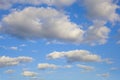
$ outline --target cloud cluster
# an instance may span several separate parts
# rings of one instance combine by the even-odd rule
[[[71,50],[73,51],[61,52],[53,52],[47,55],[47,58],[50,59],[55,59],[64,58],[68,61],[66,62],[98,62],[102,61],[100,56],[97,55],[90,52],[86,50]]]
[[[34,77],[38,74],[37,73],[29,71],[23,71],[22,75],[26,77]]]
[[[32,7],[28,7],[20,11],[15,11],[8,15],[3,18],[1,22],[0,31],[1,32],[23,39],[44,39],[63,42],[79,43],[87,43],[91,45],[101,44],[105,44],[107,41],[109,35],[110,29],[106,26],[105,25],[108,21],[112,22],[119,21],[120,18],[117,12],[116,11],[119,7],[117,4],[112,1],[114,0],[83,0],[83,2],[84,6],[87,11],[87,14],[93,23],[93,25],[89,26],[87,30],[84,30],[80,28],[80,26],[75,23],[71,22],[69,16],[62,12],[57,10],[57,9],[50,7],[46,8],[40,7],[41,8]],[[9,8],[12,4],[16,3],[27,4],[32,4],[36,5],[43,4],[60,6],[63,5],[70,5],[77,1],[78,0],[13,0],[9,1],[1,0],[2,6],[0,7],[8,8],[3,6],[6,6],[6,4]]]
[[[0,9],[7,9],[11,8],[14,4],[18,3],[19,4],[25,4],[38,5],[46,4],[50,6],[55,6],[59,7],[72,5],[76,0],[1,0],[0,2],[1,6],[0,4]]]
[[[118,13],[115,11],[119,8],[120,8],[115,2],[112,1],[114,0],[83,0],[84,6],[86,9],[88,18],[93,22],[93,25],[89,27],[87,33],[85,34],[88,34],[85,40],[87,40],[86,43],[88,43],[92,45],[96,45],[94,44],[96,43],[101,44],[105,44],[107,41],[109,35],[110,29],[106,26],[105,26],[107,22],[112,22],[113,25],[116,21],[120,21],[120,17]],[[96,22],[97,20],[97,24]],[[93,43],[94,41],[95,43]]]
[[[0,56],[0,68],[5,67],[19,65],[17,64],[30,62],[33,60],[31,57],[27,57],[23,56],[12,58],[13,57],[4,56]]]

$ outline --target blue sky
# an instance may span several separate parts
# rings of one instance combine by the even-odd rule
[[[120,4],[119,0],[0,0],[0,80],[11,80],[9,79],[16,80],[114,80],[118,80],[120,73],[120,53],[119,55],[120,49],[120,9]]]

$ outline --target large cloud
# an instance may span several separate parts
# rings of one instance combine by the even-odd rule
[[[84,3],[88,13],[88,16],[93,19],[102,20],[109,21],[113,22],[119,20],[120,17],[119,16],[116,12],[116,9],[120,7],[112,1],[114,0],[84,0]]]
[[[47,55],[47,58],[50,59],[57,59],[65,57],[63,58],[67,59],[68,62],[98,62],[102,61],[100,56],[94,54],[88,51],[84,50],[71,50],[73,51],[63,52],[53,52]]]
[[[8,33],[9,34],[20,38],[29,39],[40,38],[51,39],[63,41],[74,42],[74,43],[79,42],[79,43],[81,42],[84,31],[79,28],[79,26],[74,23],[70,22],[69,17],[62,13],[54,9],[50,8],[39,8],[29,7],[27,8],[22,11],[16,11],[3,18],[2,23],[2,30],[4,33]]]
[[[37,5],[46,4],[50,6],[58,6],[56,7],[68,6],[74,3],[76,1],[74,0],[0,0],[0,5],[1,3],[0,8],[1,9],[8,9],[12,7],[12,5],[17,4],[15,3],[24,4],[28,4]]]
[[[62,42],[60,41],[64,42],[79,43],[100,44],[104,44],[107,40],[109,31],[110,31],[105,25],[104,27],[102,22],[100,22],[96,21],[93,26],[90,26],[87,31],[82,30],[79,25],[76,24],[70,21],[69,16],[68,16],[61,12],[51,8],[42,8],[28,7],[21,11],[15,11],[8,15],[3,18],[1,23],[2,27],[1,28],[1,32],[12,35],[13,36],[24,39],[43,39],[52,40],[50,39],[57,41],[55,40]]]
[[[13,58],[5,56],[0,56],[0,68],[4,67],[13,66],[17,65],[21,63],[31,62],[33,59],[31,57],[27,57],[23,56]]]

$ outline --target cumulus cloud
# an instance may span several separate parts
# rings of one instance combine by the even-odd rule
[[[83,65],[79,64],[77,64],[77,68],[78,67],[86,71],[90,71],[94,70],[94,67],[90,66]]]
[[[95,20],[98,19],[96,20],[100,20],[111,21],[112,22],[116,21],[120,19],[119,15],[116,13],[116,9],[120,8],[119,7],[116,3],[113,2],[113,0],[84,0],[84,4],[87,10],[88,14],[89,17]]]
[[[50,69],[55,69],[59,68],[59,66],[54,64],[44,63],[40,63],[42,64],[38,64],[38,68],[41,70]]]
[[[14,36],[25,39],[40,39],[38,38],[52,39],[56,40],[72,42],[76,43],[76,42],[80,43],[82,40],[82,38],[84,31],[80,29],[80,27],[76,24],[70,21],[69,17],[63,13],[51,8],[42,8],[28,7],[21,11],[15,11],[10,14],[2,19],[2,29],[3,33],[6,33],[11,35]],[[23,21],[25,20],[26,22]]]
[[[38,74],[37,73],[29,71],[23,71],[22,75],[26,77],[34,77]]]
[[[58,6],[56,7],[67,6],[71,5],[77,0],[1,0],[0,2],[1,6],[0,4],[0,9],[8,9],[12,7],[12,5],[17,4],[15,3],[24,4],[29,4],[36,5],[47,4],[49,6]]]
[[[97,55],[90,52],[86,50],[71,50],[73,51],[61,52],[53,52],[47,55],[47,58],[50,59],[55,59],[64,58],[69,62],[98,62],[102,61],[100,56]]]
[[[13,66],[17,65],[21,63],[25,63],[30,62],[33,60],[31,57],[27,57],[23,56],[12,58],[13,57],[4,56],[0,56],[0,68],[11,66]]]
[[[69,16],[64,13],[57,10],[49,7],[47,8],[42,8],[44,7],[39,8],[33,7],[28,7],[20,11],[14,11],[10,14],[5,16],[1,21],[1,27],[2,25],[0,32],[11,35],[18,38],[23,39],[27,39],[31,40],[36,39],[47,39],[47,41],[50,41],[54,43],[58,42],[61,43],[67,42],[68,43],[73,43],[77,44],[86,43],[91,45],[95,45],[100,44],[98,45],[104,44],[106,43],[109,35],[110,29],[106,26],[104,26],[106,22],[107,21],[99,20],[99,19],[94,21],[93,24],[94,25],[89,26],[87,30],[86,31],[80,28],[80,25],[78,25],[75,23],[71,22]],[[23,21],[26,20],[26,22]]]
[[[100,21],[96,21],[95,20],[94,25],[90,26],[87,31],[86,30],[84,42],[92,45],[101,44],[105,44],[107,41],[109,35],[110,29],[106,26],[104,26],[104,22]]]

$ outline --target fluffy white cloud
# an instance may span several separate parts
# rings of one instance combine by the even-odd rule
[[[26,77],[34,77],[38,74],[37,73],[29,71],[23,71],[22,75]]]
[[[93,26],[90,26],[87,31],[86,30],[84,42],[92,45],[101,44],[105,44],[107,41],[109,35],[110,29],[108,27],[104,26],[104,22],[100,21],[95,21]]]
[[[87,30],[86,31],[80,28],[80,26],[70,21],[69,16],[64,14],[65,13],[55,10],[57,9],[49,8],[41,8],[29,7],[19,11],[14,11],[10,14],[6,16],[2,19],[1,24],[0,32],[4,33],[9,34],[18,38],[25,39],[46,39],[53,42],[67,42],[80,44],[81,43],[87,43],[91,45],[94,45],[99,44],[99,45],[104,44],[107,42],[109,31],[110,33],[110,29],[106,26],[104,26],[106,22],[107,21],[102,21],[98,20],[94,21],[93,25],[89,26]]]
[[[47,55],[47,58],[50,59],[54,59],[63,58],[64,56],[65,60],[66,58],[68,62],[100,62],[101,61],[101,57],[90,52],[85,50],[71,50],[73,51],[63,52],[53,52]]]
[[[13,66],[17,65],[21,63],[31,62],[33,59],[31,57],[27,57],[23,56],[13,58],[5,56],[0,56],[0,68],[4,67]]]
[[[1,0],[0,2],[1,6],[0,4],[0,9],[7,9],[12,7],[12,5],[16,4],[14,3],[24,4],[28,4],[37,5],[46,4],[50,6],[55,6],[59,7],[64,6],[68,6],[74,3],[76,0]]]
[[[84,31],[79,28],[79,26],[74,23],[70,22],[69,17],[66,15],[54,9],[50,8],[40,8],[28,7],[21,11],[16,11],[3,18],[2,23],[2,31],[9,34],[20,38],[29,39],[41,38],[50,39],[58,40],[62,41],[66,41],[76,43],[76,42],[79,43],[82,41],[82,38]]]
[[[87,10],[88,14],[89,17],[96,20],[96,19],[99,20],[111,21],[112,22],[116,21],[120,19],[119,15],[116,13],[116,9],[120,7],[115,3],[114,4],[113,0],[84,0],[84,4]]]
[[[90,71],[94,70],[94,67],[90,66],[83,65],[79,64],[77,64],[77,68],[78,67],[86,71]]]
[[[50,69],[56,69],[60,67],[60,66],[54,64],[44,63],[40,63],[42,64],[38,64],[38,68],[41,70]]]

